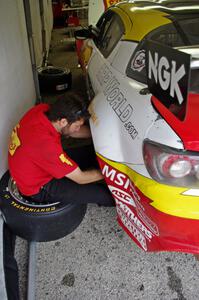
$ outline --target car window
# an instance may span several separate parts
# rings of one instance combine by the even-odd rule
[[[164,26],[164,28],[157,30],[155,30],[147,36],[147,38],[165,45],[172,47],[176,47],[180,46],[185,45],[185,43],[179,33],[173,25],[174,24],[171,24]]]
[[[187,44],[190,45],[199,45],[199,17],[197,14],[197,17],[194,17],[194,15],[191,19],[179,20],[178,19],[178,24],[181,29],[183,33],[183,35],[187,37]]]
[[[99,20],[97,24],[98,25],[96,25],[99,30],[99,34],[98,36],[94,38],[94,41],[98,48],[99,46],[100,48],[101,41],[103,40],[104,36],[106,33],[108,28],[109,28],[113,15],[114,14],[110,11],[109,11],[102,15],[102,16]]]
[[[113,12],[109,11],[102,16],[97,24],[97,26],[99,29],[99,33],[98,37],[95,38],[94,41],[96,45],[105,58],[109,56],[109,55],[115,47],[118,42],[121,38],[124,32],[124,27],[120,17]]]
[[[136,80],[143,83],[147,83],[146,75],[145,60],[145,44],[146,40],[151,39],[149,40],[155,41],[168,46],[173,47],[181,46],[185,44],[182,39],[181,36],[176,29],[173,24],[168,24],[170,25],[165,25],[158,28],[148,34],[139,44],[135,50],[128,64],[126,72],[127,76]]]
[[[145,41],[149,39],[171,47],[177,47],[191,45],[199,45],[199,17],[193,16],[188,18],[180,17],[171,23],[160,27],[154,30],[147,35],[139,44],[135,50],[128,64],[126,71],[127,76],[145,84],[147,83],[146,75],[145,62],[145,52],[144,48],[145,44]]]
[[[191,70],[190,81],[190,86],[189,88],[191,93],[195,93],[198,94],[199,92],[199,69],[193,69]]]

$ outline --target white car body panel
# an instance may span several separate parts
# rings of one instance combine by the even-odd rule
[[[178,149],[184,149],[183,144],[180,138],[171,128],[168,124],[164,119],[158,119],[149,129],[145,137],[155,142],[171,147]]]
[[[91,128],[93,136],[95,136],[94,143],[96,151],[103,156],[109,159],[120,162],[135,164],[144,164],[142,152],[143,140],[146,136],[147,129],[155,123],[157,118],[157,114],[151,105],[150,98],[150,94],[146,95],[142,95],[139,93],[145,85],[139,83],[123,75],[114,68],[101,54],[97,48],[95,48],[89,64],[88,71],[93,89],[96,96],[93,100],[91,106],[92,113],[96,114],[95,121],[91,121]],[[142,118],[139,117],[144,115],[144,123]],[[169,133],[167,131],[167,136],[164,138],[167,138]],[[179,140],[178,136],[175,143]],[[124,100],[120,100],[122,96]],[[106,135],[102,133],[106,131]]]
[[[117,48],[117,52],[114,57],[112,64],[114,68],[118,71],[123,74],[125,74],[127,65],[129,61],[129,59],[137,46],[137,43],[127,41],[123,41],[118,43],[119,49],[116,47]]]

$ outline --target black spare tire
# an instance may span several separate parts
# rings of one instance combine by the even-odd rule
[[[72,84],[72,75],[70,69],[66,68],[55,67],[51,66],[46,66],[48,67],[42,67],[38,69],[38,75],[40,90],[42,92],[51,92],[56,93],[63,92],[70,89]]]
[[[19,194],[15,182],[10,177],[9,172],[6,172],[0,180],[0,209],[7,225],[12,231],[15,234],[27,240],[42,242],[55,240],[63,237],[74,231],[79,226],[85,215],[87,206],[86,204],[78,205],[71,198],[71,203],[67,204],[57,202],[49,204],[40,204],[28,201]]]

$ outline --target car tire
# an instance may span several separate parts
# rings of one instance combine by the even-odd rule
[[[47,67],[42,67],[38,69],[38,77],[40,89],[41,92],[47,92],[60,93],[65,91],[71,89],[72,81],[72,75],[70,69],[57,67],[49,66],[45,66]]]
[[[57,202],[43,205],[28,201],[20,196],[23,201],[20,200],[13,194],[9,184],[10,182],[10,173],[7,171],[0,180],[0,206],[5,222],[13,233],[29,241],[34,241],[41,242],[52,241],[63,237],[74,231],[80,224],[86,214],[87,204],[75,204],[75,201],[68,204],[65,204]]]

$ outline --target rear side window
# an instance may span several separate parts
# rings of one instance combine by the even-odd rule
[[[182,31],[184,36],[187,38],[187,44],[190,45],[198,45],[199,43],[199,15],[196,16],[198,17],[194,17],[194,15],[191,19],[179,20],[178,23]]]
[[[175,47],[184,45],[184,43],[180,35],[176,29],[173,25],[174,24],[170,24],[158,28],[153,31],[146,36],[137,47],[130,60],[127,67],[126,74],[129,77],[135,79],[135,80],[146,84],[147,82],[146,74],[145,61],[145,41],[149,39],[171,47]]]
[[[192,69],[191,72],[190,82],[190,86],[189,88],[191,93],[194,93],[199,94],[199,69]]]
[[[173,25],[174,24],[170,24],[165,26],[164,27],[161,31],[161,27],[157,30],[155,30],[150,34],[146,37],[152,40],[171,47],[176,47],[181,46],[185,44],[181,37],[181,36]]]
[[[146,39],[149,39],[157,42],[171,47],[175,47],[195,45],[199,45],[199,16],[193,16],[195,15],[187,17],[183,16],[176,17],[173,23],[162,26],[158,28],[151,32],[143,39],[135,50],[127,66],[126,75],[131,78],[143,83],[147,83],[146,75],[145,62],[145,51],[144,47]],[[193,87],[195,92],[196,86],[196,80],[193,74],[191,83]],[[194,71],[193,73],[194,75],[198,71]],[[193,79],[194,84],[192,84]]]
[[[111,11],[109,11],[102,16],[97,24],[97,26],[100,30],[99,35],[94,41],[96,45],[105,58],[108,57],[115,47],[121,38],[124,32],[124,27],[122,21],[118,15]]]

